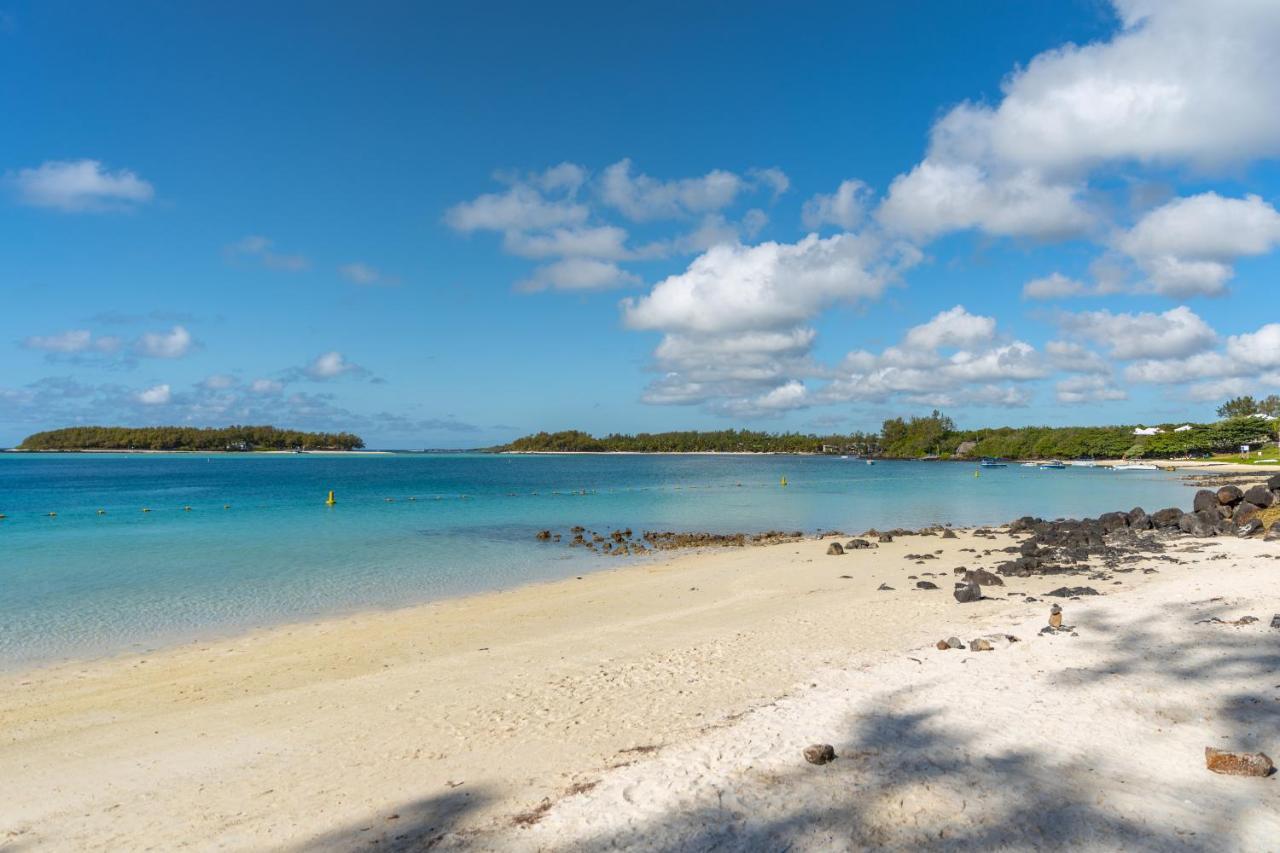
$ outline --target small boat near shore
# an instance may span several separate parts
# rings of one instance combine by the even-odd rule
[[[1050,461],[1040,463],[1038,467],[1042,470],[1053,470],[1064,469],[1068,466],[1060,460],[1048,460]]]
[[[1149,463],[1133,463],[1127,464],[1112,466],[1111,470],[1116,471],[1153,470],[1159,470],[1157,465]]]
[[[996,458],[990,457],[986,457],[981,460],[979,468],[1003,468],[1008,467],[1007,463]]]
[[[1073,467],[1080,467],[1093,468],[1098,467],[1095,459],[1091,457],[1086,457],[1081,459],[1071,461],[1069,464]]]

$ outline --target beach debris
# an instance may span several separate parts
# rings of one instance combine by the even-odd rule
[[[982,638],[978,638],[970,641],[969,646],[970,651],[978,652],[983,651],[991,651],[995,649],[988,640]]]
[[[1258,622],[1258,618],[1250,615],[1246,615],[1235,620],[1226,620],[1216,617],[1197,621],[1196,624],[1219,624],[1240,627]]]
[[[529,827],[539,822],[552,808],[552,801],[548,798],[544,798],[538,805],[528,811],[517,814],[512,819],[513,824],[520,827]]]
[[[881,583],[877,589],[880,591],[894,591],[894,588],[890,586],[885,583]]]
[[[833,542],[828,546],[827,555],[842,555],[846,552],[839,542]]]
[[[1050,628],[1058,629],[1062,627],[1063,616],[1062,615],[1062,609],[1059,605],[1055,604],[1051,606],[1048,623]]]
[[[1205,747],[1205,757],[1207,769],[1217,774],[1257,777],[1266,777],[1274,772],[1274,765],[1269,756],[1262,752],[1255,753],[1235,752],[1220,750],[1210,747]]]
[[[839,579],[853,579],[853,576],[847,575],[841,575],[840,574]]]
[[[971,581],[964,581],[956,583],[953,594],[956,600],[961,603],[968,603],[981,600],[983,596],[980,585],[975,582]]]
[[[833,746],[829,744],[815,744],[807,747],[803,750],[803,756],[806,762],[816,765],[824,765],[836,759],[836,754]]]
[[[539,541],[549,541],[552,535],[550,530],[541,530],[536,534],[535,538]]]
[[[925,580],[920,580],[915,584],[916,588],[923,590],[936,590],[940,588],[933,582]]]
[[[1064,586],[1044,594],[1048,596],[1066,598],[1073,598],[1083,596],[1087,596],[1100,595],[1101,593],[1091,587],[1066,587]]]

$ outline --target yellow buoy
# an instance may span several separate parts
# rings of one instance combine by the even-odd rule
[[[327,498],[325,504],[331,506],[336,504],[335,494],[333,490],[329,490]]]
[[[782,487],[787,487],[788,483],[786,476],[781,478],[781,483],[780,483]]]

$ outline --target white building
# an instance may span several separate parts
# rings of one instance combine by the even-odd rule
[[[1189,424],[1185,424],[1178,427],[1173,430],[1175,433],[1180,432],[1184,432],[1192,430],[1194,427]]]
[[[1148,428],[1136,427],[1133,432],[1134,435],[1147,436],[1160,434],[1164,431],[1158,427],[1152,427]]]

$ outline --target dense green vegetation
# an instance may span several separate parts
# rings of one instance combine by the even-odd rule
[[[351,433],[321,433],[279,429],[271,426],[232,426],[224,428],[203,428],[168,426],[136,428],[90,426],[69,428],[37,433],[27,437],[18,448],[22,450],[188,450],[211,451],[274,450],[351,450],[364,447],[364,441]]]
[[[543,432],[519,439],[495,450],[511,452],[698,452],[859,453],[894,458],[918,458],[928,456],[973,458],[987,456],[1010,459],[1139,458],[1168,458],[1232,452],[1244,444],[1257,445],[1268,439],[1276,423],[1253,417],[1235,417],[1211,424],[1193,424],[1190,429],[1175,431],[1180,424],[1161,425],[1162,433],[1146,436],[1134,435],[1134,426],[1064,427],[1012,427],[959,430],[951,419],[937,410],[928,416],[886,419],[878,436],[859,433],[826,436],[729,430],[709,432],[689,431],[631,435],[613,434],[597,438],[581,431]]]
[[[821,452],[823,446],[847,448],[840,452],[862,452],[874,448],[878,438],[874,436],[818,436],[789,433],[778,434],[740,430],[702,431],[685,431],[629,435],[612,434],[599,438],[577,430],[552,433],[543,432],[520,438],[494,450],[506,452],[749,452],[804,453]]]

